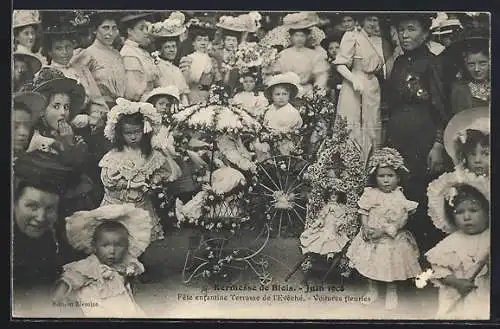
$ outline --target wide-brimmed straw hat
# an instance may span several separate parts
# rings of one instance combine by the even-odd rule
[[[163,87],[159,87],[154,89],[143,97],[142,102],[148,102],[153,98],[156,96],[169,96],[173,97],[178,101],[180,101],[180,93],[178,87],[174,85],[168,85],[170,86]]]
[[[43,94],[50,93],[64,93],[69,95],[71,99],[71,103],[70,118],[79,113],[84,104],[86,95],[84,87],[77,81],[73,79],[65,77],[63,73],[56,69],[47,67],[43,67],[38,73],[33,80],[33,91]]]
[[[452,159],[455,164],[459,164],[461,161],[457,147],[461,136],[465,136],[466,130],[477,130],[486,134],[490,134],[490,116],[491,116],[489,107],[478,107],[465,110],[458,113],[449,121],[443,135],[445,150]]]
[[[290,97],[293,98],[299,93],[300,89],[300,77],[296,73],[292,72],[286,72],[288,73],[279,74],[272,77],[268,80],[267,86],[264,92],[267,98],[271,98],[271,92],[274,86],[281,85],[288,85],[291,89],[291,93]]]
[[[17,51],[13,53],[13,59],[15,60],[17,59],[21,61],[26,62],[29,66],[32,73],[33,74],[37,74],[35,73],[39,72],[42,67],[42,63],[40,59],[36,56],[32,54],[25,52],[19,51]]]
[[[283,19],[283,25],[288,27],[288,29],[297,30],[306,29],[317,25],[321,22],[318,15],[314,12],[297,12],[299,13],[294,13],[286,15]]]
[[[463,185],[468,185],[472,187],[482,194],[489,203],[491,201],[490,192],[490,183],[487,177],[475,175],[474,173],[465,171],[458,170],[453,172],[444,174],[430,183],[427,190],[428,202],[428,213],[435,227],[444,232],[449,234],[454,232],[457,229],[452,219],[447,214],[445,205],[453,195],[456,187]]]
[[[148,211],[131,204],[114,204],[112,205],[106,205],[90,211],[79,211],[66,218],[66,232],[69,243],[77,250],[81,250],[89,254],[93,253],[92,243],[95,230],[101,224],[110,221],[120,222],[128,230],[129,248],[129,252],[131,256],[136,257],[140,256],[150,244],[152,224]]]
[[[183,13],[176,11],[171,14],[168,18],[163,21],[157,22],[152,24],[151,31],[151,35],[156,38],[162,38],[177,37],[181,35],[186,31],[185,22],[185,16]]]
[[[41,23],[40,14],[38,10],[14,10],[13,13],[13,28],[17,28],[32,25],[38,25]]]
[[[41,94],[36,92],[31,92],[27,91],[25,92],[21,92],[13,95],[13,100],[14,104],[19,103],[24,105],[31,113],[32,121],[36,121],[42,114],[46,106],[47,99]]]

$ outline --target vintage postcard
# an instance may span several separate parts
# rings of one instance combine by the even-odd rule
[[[483,12],[362,12],[211,11],[41,10],[13,10],[12,41],[12,258],[12,318],[80,318],[350,320],[371,319],[488,320],[490,316],[490,106],[491,93],[490,14]]]

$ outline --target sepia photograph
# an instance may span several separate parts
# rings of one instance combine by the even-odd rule
[[[97,319],[354,320],[489,320],[491,288],[490,192],[491,14],[487,12],[315,11],[131,10],[45,10],[35,9],[12,10],[11,49],[11,166],[11,319]]]

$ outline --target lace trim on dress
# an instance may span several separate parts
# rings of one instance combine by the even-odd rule
[[[476,82],[469,82],[468,86],[469,86],[471,93],[473,97],[484,101],[489,101],[491,97],[491,86],[489,82],[478,83]]]
[[[119,172],[121,177],[125,178],[127,180],[132,180],[140,171],[148,178],[159,169],[164,166],[167,161],[166,157],[158,151],[154,151],[148,159],[140,166],[136,166],[138,159],[134,153],[112,150],[105,155],[101,160],[99,164],[99,167],[108,169]]]

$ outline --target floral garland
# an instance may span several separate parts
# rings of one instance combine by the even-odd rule
[[[106,125],[104,129],[104,136],[112,142],[114,142],[116,125],[121,117],[124,115],[129,115],[137,113],[141,113],[144,117],[144,132],[147,133],[152,132],[153,127],[160,125],[162,118],[153,105],[149,103],[137,102],[132,102],[123,98],[118,98],[116,101],[116,105],[108,112]]]
[[[179,227],[186,225],[197,227],[209,232],[228,232],[233,235],[240,228],[241,224],[249,220],[249,216],[242,216],[244,209],[244,197],[246,186],[241,185],[226,193],[217,193],[209,184],[204,184],[199,195],[201,200],[200,201],[202,205],[201,210],[201,217],[197,219],[180,216],[177,217]]]
[[[240,107],[229,104],[229,95],[223,86],[213,85],[210,90],[208,104],[196,104],[189,106],[172,116],[176,128],[180,130],[187,129],[191,129],[198,132],[212,134],[223,134],[238,135],[247,134],[254,135],[258,134],[261,128],[260,124]]]
[[[325,191],[345,194],[347,211],[350,220],[340,225],[339,230],[351,238],[356,234],[358,227],[357,213],[358,207],[357,203],[365,185],[365,171],[363,163],[361,159],[361,153],[358,147],[348,139],[348,135],[347,122],[345,118],[338,116],[335,123],[335,132],[331,138],[326,140],[322,150],[316,162],[311,165],[307,170],[304,178],[310,182],[312,188],[308,206],[308,212],[306,220],[306,228],[315,227],[322,224],[318,222],[317,215],[325,204],[324,195]],[[334,175],[329,174],[330,168],[339,172]]]

